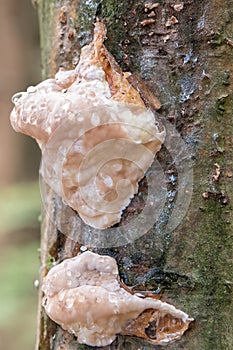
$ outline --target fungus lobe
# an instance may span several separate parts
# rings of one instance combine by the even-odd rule
[[[48,79],[33,87],[29,87],[26,92],[19,93],[13,96],[14,108],[11,114],[11,123],[14,129],[36,139],[42,151],[42,160],[41,173],[45,180],[56,193],[72,208],[79,213],[80,217],[90,226],[101,229],[109,227],[120,221],[122,212],[138,190],[138,183],[152,163],[154,158],[165,138],[165,131],[158,128],[155,122],[153,113],[146,107],[139,94],[128,81],[129,73],[123,73],[112,56],[103,45],[105,30],[103,23],[96,22],[93,41],[82,49],[79,62],[75,69],[70,71],[59,70],[54,79]]]
[[[141,298],[136,294],[130,293],[128,289],[123,288],[119,280],[118,268],[115,260],[108,256],[100,255],[87,251],[72,258],[66,260],[51,269],[48,273],[43,282],[42,289],[44,293],[44,304],[45,310],[49,317],[57,323],[64,329],[77,336],[79,342],[94,346],[105,346],[113,342],[117,334],[134,335],[145,339],[156,345],[161,345],[169,343],[181,337],[184,332],[188,329],[189,324],[192,320],[186,313],[167,303],[151,297]]]

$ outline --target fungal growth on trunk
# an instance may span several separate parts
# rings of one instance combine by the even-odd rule
[[[44,308],[49,317],[57,323],[64,329],[78,337],[78,342],[93,346],[104,346],[112,343],[116,337],[117,334],[134,335],[145,339],[156,345],[160,345],[167,344],[181,337],[183,333],[187,330],[192,319],[184,312],[165,302],[149,297],[142,298],[136,294],[131,293],[120,285],[117,265],[115,260],[108,256],[100,255],[87,251],[72,258],[66,260],[51,269],[44,279],[42,289],[44,293]]]
[[[42,151],[42,163],[41,172],[47,184],[72,208],[79,213],[84,222],[93,227],[103,229],[111,226],[120,221],[122,213],[138,190],[138,183],[152,163],[155,156],[164,141],[165,131],[160,129],[155,122],[153,113],[145,105],[138,92],[132,86],[127,79],[131,73],[123,73],[112,56],[103,45],[105,30],[103,23],[96,22],[93,41],[82,49],[79,62],[75,69],[70,71],[59,70],[54,79],[46,80],[34,87],[29,87],[26,92],[19,93],[13,96],[14,108],[11,114],[11,122],[14,129],[36,139]]]

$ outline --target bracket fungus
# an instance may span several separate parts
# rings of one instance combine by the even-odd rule
[[[186,313],[165,302],[149,297],[141,298],[138,294],[134,294],[120,284],[117,265],[115,260],[108,256],[100,255],[87,251],[72,258],[66,260],[51,269],[48,273],[43,282],[42,289],[44,293],[44,298],[43,302],[45,310],[49,317],[57,323],[64,329],[78,337],[78,342],[93,346],[104,346],[112,343],[118,334],[135,335],[145,339],[154,344],[167,344],[181,337],[184,332],[188,329],[189,324],[192,320]]]
[[[128,81],[129,73],[123,73],[112,56],[104,46],[105,29],[104,24],[98,21],[95,25],[93,41],[82,49],[79,62],[74,70],[67,71],[61,70],[56,74],[54,79],[48,79],[33,87],[29,87],[26,92],[15,94],[12,99],[15,106],[11,114],[11,123],[14,129],[36,139],[42,151],[42,159],[41,174],[52,189],[72,208],[79,213],[84,222],[93,227],[103,229],[111,226],[120,221],[122,213],[138,190],[138,183],[152,163],[155,155],[159,150],[165,138],[165,130],[161,130],[155,123],[154,114],[145,105],[138,92]]]

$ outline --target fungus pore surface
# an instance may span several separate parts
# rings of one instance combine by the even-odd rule
[[[66,260],[51,269],[44,279],[42,289],[44,293],[44,298],[43,302],[45,310],[49,317],[57,323],[64,329],[77,336],[78,342],[93,346],[104,346],[112,343],[119,333],[124,334],[135,335],[144,338],[154,344],[166,344],[180,338],[189,325],[192,320],[187,314],[171,305],[167,303],[151,297],[142,298],[137,295],[131,293],[120,285],[117,265],[115,260],[108,256],[100,255],[87,251],[72,258]]]
[[[13,102],[15,106],[11,114],[11,123],[14,129],[36,139],[42,151],[42,160],[41,173],[45,180],[56,193],[61,196],[68,205],[78,212],[82,219],[92,227],[103,229],[120,221],[123,209],[129,204],[131,199],[138,190],[138,183],[152,163],[155,155],[164,141],[165,131],[160,131],[155,122],[153,113],[147,109],[138,92],[131,85],[127,79],[131,73],[123,73],[114,59],[103,44],[105,33],[105,27],[101,22],[96,22],[93,41],[82,49],[79,62],[75,69],[70,71],[59,70],[54,79],[48,79],[33,87],[29,87],[26,92],[18,93],[13,96]]]

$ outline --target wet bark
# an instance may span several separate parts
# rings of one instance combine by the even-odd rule
[[[206,350],[233,349],[233,301],[232,212],[233,190],[232,132],[233,38],[233,0],[212,0],[176,2],[168,0],[159,1],[153,10],[142,1],[126,1],[38,0],[41,38],[43,78],[54,75],[60,65],[69,70],[77,63],[81,47],[91,41],[95,17],[102,19],[107,27],[106,46],[124,71],[137,72],[162,104],[158,115],[167,127],[167,132],[175,134],[174,127],[185,145],[189,160],[194,172],[193,191],[190,205],[186,211],[184,203],[190,195],[185,192],[186,186],[181,180],[190,180],[190,172],[186,179],[177,161],[180,155],[174,144],[165,144],[158,157],[166,182],[167,195],[163,210],[154,226],[145,234],[134,241],[119,247],[98,248],[93,250],[116,257],[122,280],[127,284],[142,290],[155,290],[163,292],[163,300],[170,302],[191,315],[196,321],[180,341],[168,346],[167,349]],[[41,256],[42,267],[41,277],[53,263],[76,255],[83,242],[76,238],[86,226],[80,221],[76,226],[69,220],[71,213],[58,197],[43,185],[44,217],[42,225]],[[40,291],[39,301],[38,328],[36,350],[89,349],[88,345],[78,345],[77,340],[47,318],[42,308]],[[148,349],[156,347],[138,339],[119,336],[116,341],[104,349]],[[137,213],[135,201],[122,220],[128,220]],[[143,180],[140,188],[143,202],[147,187]],[[171,226],[176,219],[180,225]],[[179,204],[179,190],[183,196]],[[181,212],[176,208],[181,204]]]

